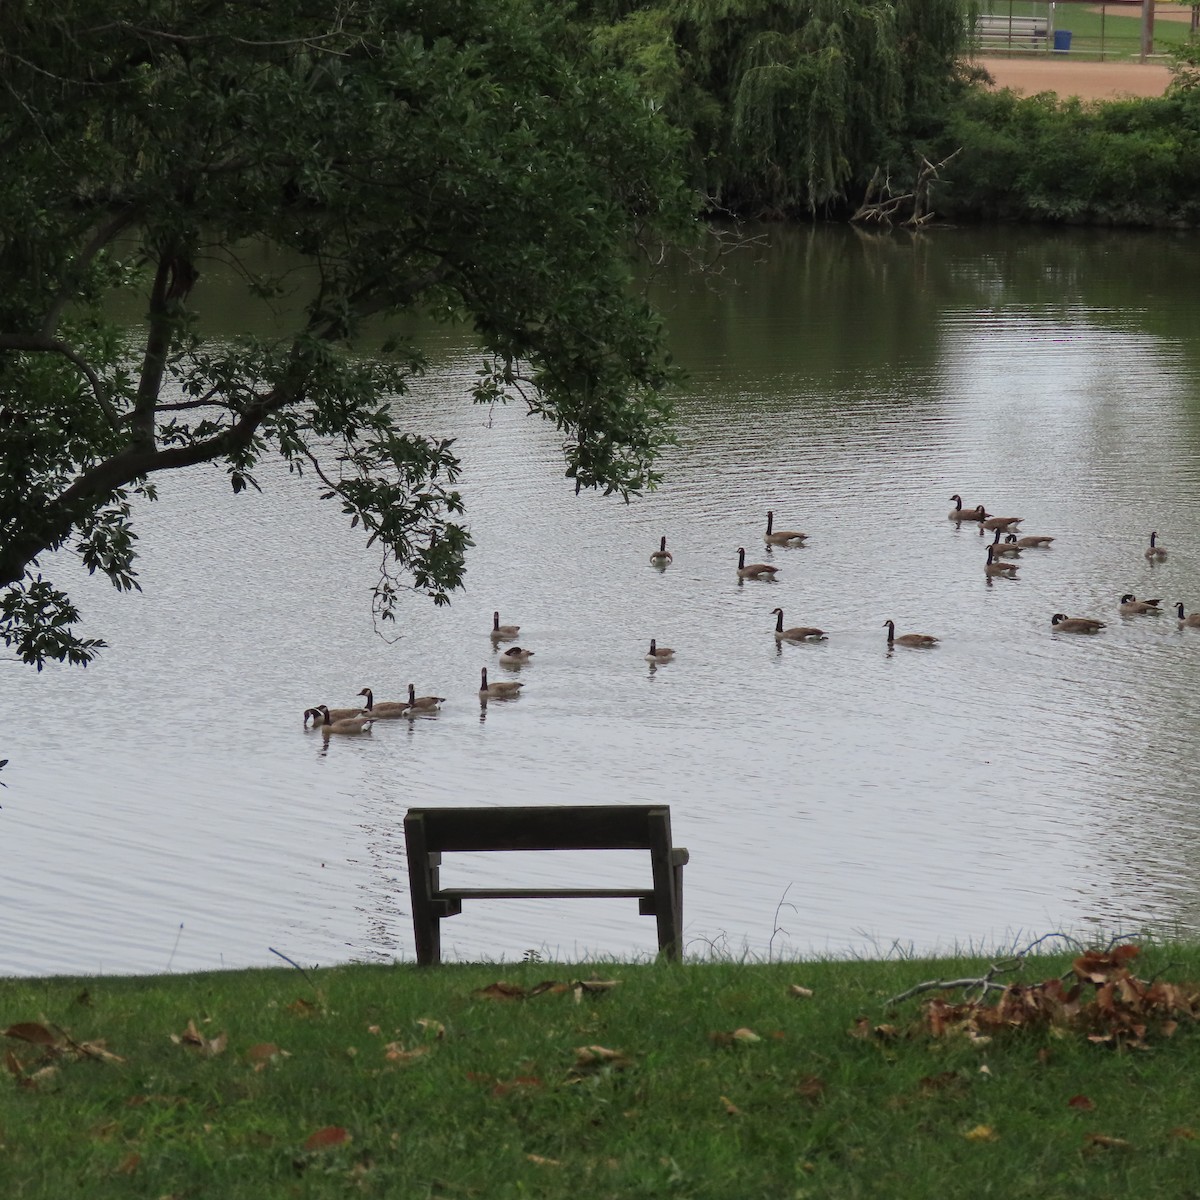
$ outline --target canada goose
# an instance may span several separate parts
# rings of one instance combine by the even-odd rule
[[[930,647],[938,643],[938,638],[931,635],[916,633],[909,633],[896,637],[894,633],[894,621],[888,619],[883,624],[888,630],[887,642],[890,649],[894,644],[912,647]]]
[[[319,706],[324,719],[320,727],[324,736],[350,734],[359,734],[369,729],[375,718],[369,715],[348,718],[336,721],[332,719],[331,712],[326,706]]]
[[[985,574],[989,576],[998,576],[1015,577],[1019,564],[999,561],[994,558],[995,545],[989,544],[987,548],[987,560],[984,567]]]
[[[1004,517],[994,516],[981,520],[981,534],[985,531],[998,530],[1009,531],[1012,526],[1020,523],[1024,518],[1017,516]]]
[[[1151,532],[1149,536],[1150,540],[1149,548],[1145,552],[1144,556],[1147,560],[1156,561],[1161,561],[1167,558],[1167,550],[1163,547],[1156,544],[1157,536],[1156,532]]]
[[[352,708],[341,708],[331,709],[323,705],[306,709],[304,714],[306,726],[311,715],[313,719],[313,729],[324,722],[324,717],[327,712],[333,721],[343,720],[367,716],[367,711],[364,707]]]
[[[500,661],[507,665],[515,665],[525,663],[531,659],[535,652],[518,646],[514,646],[504,651],[500,656]]]
[[[747,565],[745,561],[745,548],[738,548],[738,564],[737,573],[740,579],[754,578],[772,580],[779,568],[762,563],[754,563]]]
[[[479,695],[482,700],[493,699],[506,699],[515,698],[524,684],[516,681],[504,681],[488,682],[487,668],[483,667],[481,673],[481,683],[479,691]]]
[[[395,719],[403,716],[409,705],[405,702],[395,702],[387,701],[375,703],[371,688],[364,688],[358,694],[366,698],[365,708],[367,715],[377,719]]]
[[[672,660],[675,654],[674,649],[663,647],[658,647],[655,639],[651,639],[649,650],[645,657],[648,662],[659,664],[668,662]]]
[[[1038,535],[1032,535],[1020,537],[1015,533],[1009,533],[1005,540],[1005,544],[1012,545],[1022,548],[1047,547],[1056,539],[1052,536]]]
[[[652,553],[649,557],[651,563],[658,565],[665,565],[672,561],[672,554],[666,549],[666,538],[664,535],[660,541],[660,546],[658,550]]]
[[[1176,610],[1180,627],[1188,627],[1195,628],[1200,627],[1200,613],[1195,612],[1185,617],[1184,612],[1184,606],[1182,602],[1176,602]]]
[[[1000,541],[1003,530],[997,529],[991,546],[995,556],[1019,556],[1023,548],[1016,542],[1015,535],[1009,535],[1005,542]]]
[[[777,607],[771,611],[777,618],[774,635],[777,640],[799,641],[814,640],[824,640],[826,636],[823,630],[815,627],[792,627],[787,629],[783,629],[783,612],[781,608]]]
[[[802,532],[791,530],[785,530],[773,531],[773,511],[767,510],[767,525],[764,537],[766,543],[774,545],[785,545],[801,543],[805,540],[807,535]]]
[[[495,611],[493,614],[493,625],[490,635],[493,640],[513,640],[519,635],[520,625],[500,625],[499,612]]]
[[[1120,598],[1119,609],[1122,615],[1156,615],[1161,613],[1160,598],[1139,600],[1131,593],[1126,593]]]
[[[1081,617],[1070,617],[1062,613],[1055,613],[1051,619],[1051,623],[1056,629],[1067,632],[1084,633],[1094,633],[1105,628],[1105,623],[1096,619]]]
[[[950,499],[955,502],[955,509],[950,512],[949,519],[957,521],[982,521],[987,515],[983,505],[968,509],[963,507],[961,497],[955,493]]]
[[[406,708],[409,712],[432,712],[439,709],[445,698],[431,695],[417,697],[415,691],[415,684],[409,683],[408,688],[409,697]]]

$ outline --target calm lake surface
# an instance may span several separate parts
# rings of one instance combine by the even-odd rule
[[[408,806],[669,802],[685,868],[685,936],[690,955],[869,954],[1022,944],[1045,932],[1200,931],[1200,748],[1196,736],[1200,629],[1179,629],[1175,616],[1120,617],[1122,592],[1200,607],[1200,330],[1195,297],[1200,238],[1193,234],[937,230],[921,237],[769,229],[763,245],[731,256],[715,281],[667,271],[653,287],[688,377],[664,488],[632,505],[571,492],[554,431],[514,406],[487,412],[469,403],[477,356],[462,329],[421,331],[436,369],[405,404],[414,429],[458,438],[473,535],[466,590],[447,609],[408,599],[391,642],[373,632],[369,608],[376,558],[312,484],[271,465],[257,473],[266,493],[233,495],[219,468],[172,474],[140,515],[142,595],[120,596],[67,561],[46,564],[112,648],[88,671],[0,662],[7,789],[0,792],[0,974],[176,971],[279,963],[270,946],[305,964],[413,959],[401,820]],[[481,902],[442,926],[448,958],[651,954],[655,925],[630,902]],[[454,884],[649,878],[639,854],[449,858],[443,879]],[[381,700],[403,699],[408,682],[448,698],[439,717],[380,724],[364,738],[324,740],[301,729],[305,706],[350,704],[365,685]],[[984,539],[947,519],[953,492],[1056,539],[1050,549],[1024,551],[1017,580],[986,578]],[[487,631],[495,608],[535,653],[519,701],[479,708],[479,667],[501,674]],[[211,278],[202,298],[223,328],[246,327],[231,282]],[[787,622],[826,628],[825,643],[778,647],[772,635],[774,606]],[[766,509],[810,536],[803,549],[764,548]],[[886,620],[942,639],[934,650],[886,649]],[[737,581],[737,547],[780,568],[776,583]],[[1105,619],[1095,638],[1052,631],[1055,611]],[[653,670],[643,659],[650,637],[677,650],[674,663]],[[662,572],[647,561],[664,533],[675,560]],[[1143,558],[1151,529],[1170,550],[1162,564]]]

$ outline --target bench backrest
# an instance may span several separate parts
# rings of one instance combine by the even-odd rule
[[[670,843],[669,806],[583,806],[410,809],[404,823],[419,822],[423,828],[425,847],[429,852],[463,851],[603,849],[652,849]]]

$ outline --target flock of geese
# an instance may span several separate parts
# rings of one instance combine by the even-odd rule
[[[435,715],[446,698],[432,695],[416,696],[415,684],[408,684],[408,700],[376,702],[372,689],[365,687],[357,694],[365,699],[359,707],[333,708],[323,704],[304,709],[304,726],[330,736],[362,733],[376,721]],[[1015,577],[1020,564],[1012,560],[1028,549],[1048,549],[1055,539],[1048,535],[1021,535],[1015,531],[1024,518],[989,514],[983,504],[967,508],[958,494],[950,498],[956,506],[948,515],[955,523],[976,522],[981,536],[991,532],[994,538],[988,545],[984,572],[987,577]],[[771,611],[776,620],[773,633],[777,642],[801,643],[826,640],[826,631],[812,626],[785,627],[783,610],[777,606]],[[489,680],[487,667],[482,668],[478,695],[481,702],[516,699],[524,685],[519,680]],[[1058,632],[1096,634],[1107,626],[1101,619],[1056,613],[1051,616],[1051,624]],[[893,619],[882,622],[887,631],[887,647],[929,648],[938,645],[938,636],[910,631],[897,636]],[[773,511],[767,511],[764,541],[767,546],[799,547],[804,545],[808,535],[801,531],[775,528]],[[738,547],[736,575],[741,580],[773,580],[780,568],[763,562],[747,562],[745,547]],[[1120,598],[1119,609],[1122,616],[1158,615],[1163,611],[1161,599],[1140,599],[1130,592]],[[499,613],[495,611],[490,636],[493,646],[518,640],[521,626],[501,623]],[[515,644],[499,653],[499,662],[511,668],[529,662],[535,652]],[[674,649],[662,646],[652,637],[645,659],[654,666],[671,662],[675,655]],[[665,535],[649,557],[652,565],[664,570],[673,560]],[[1144,556],[1149,562],[1162,562],[1169,553],[1159,542],[1157,532],[1151,532]],[[1200,613],[1185,614],[1183,602],[1174,603],[1180,627],[1200,628]]]

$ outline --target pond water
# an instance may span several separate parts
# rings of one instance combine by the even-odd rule
[[[871,954],[1014,945],[1045,933],[1200,929],[1200,749],[1194,736],[1200,633],[1164,616],[1121,617],[1117,600],[1126,591],[1200,609],[1200,328],[1194,302],[1200,243],[1195,234],[940,230],[918,237],[770,229],[712,280],[668,270],[653,286],[688,378],[663,488],[631,504],[571,492],[553,430],[511,407],[487,412],[468,402],[476,355],[460,329],[422,332],[436,368],[406,405],[415,429],[457,437],[474,538],[465,590],[448,609],[407,599],[392,641],[375,634],[368,609],[376,559],[311,485],[273,467],[258,473],[266,493],[233,495],[221,470],[200,469],[160,480],[161,501],[140,513],[142,594],[120,596],[67,561],[52,564],[110,650],[89,670],[0,663],[9,764],[0,798],[0,974],[176,971],[278,963],[271,947],[304,964],[413,958],[401,819],[408,806],[669,802],[676,843],[686,846],[684,934],[689,955]],[[655,927],[631,902],[480,902],[443,926],[447,958],[651,954]],[[639,854],[448,858],[444,880],[459,885],[645,879]],[[351,704],[362,686],[398,700],[410,682],[448,698],[439,717],[381,724],[363,738],[325,740],[301,729],[305,706]],[[1017,579],[988,579],[978,529],[947,520],[954,492],[1056,540],[1022,555]],[[479,708],[479,667],[499,669],[487,631],[496,608],[535,652],[519,701]],[[771,633],[776,605],[788,624],[819,624],[826,642],[779,646]],[[803,549],[764,547],[766,510],[810,535]],[[887,620],[941,638],[934,650],[887,649]],[[737,580],[737,547],[780,568],[775,583]],[[220,278],[209,282],[210,309],[235,329],[242,314]],[[1094,638],[1052,630],[1056,611],[1106,620]],[[673,663],[653,669],[643,658],[651,636],[678,651]],[[675,559],[661,572],[648,559],[663,534]],[[1161,564],[1143,557],[1151,529],[1170,550]]]

